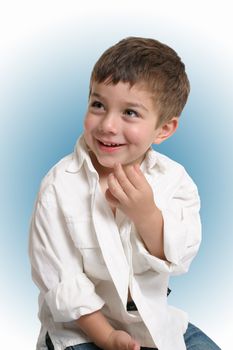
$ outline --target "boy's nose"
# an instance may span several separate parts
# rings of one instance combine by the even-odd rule
[[[119,125],[119,121],[115,114],[109,114],[107,115],[105,115],[101,121],[100,126],[100,130],[105,133],[111,133],[116,134],[118,130]]]

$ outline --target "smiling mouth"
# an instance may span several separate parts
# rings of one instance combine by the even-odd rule
[[[125,144],[113,143],[103,142],[99,140],[97,141],[101,144],[100,145],[111,148],[119,147],[124,145]]]

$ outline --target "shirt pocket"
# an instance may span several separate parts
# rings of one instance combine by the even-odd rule
[[[108,272],[101,250],[94,230],[92,221],[91,217],[82,218],[81,220],[74,219],[69,217],[70,218],[66,218],[67,226],[74,244],[79,250],[81,252],[83,263],[83,269],[88,277],[95,277],[93,278],[108,280],[109,276]]]

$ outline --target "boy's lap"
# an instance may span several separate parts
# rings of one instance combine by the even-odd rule
[[[188,328],[184,336],[186,346],[187,350],[221,350],[207,335],[198,328],[197,327],[190,323],[189,322]]]

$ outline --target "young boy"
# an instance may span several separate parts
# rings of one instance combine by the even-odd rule
[[[169,276],[186,272],[199,247],[201,236],[201,228],[199,214],[199,198],[197,188],[182,166],[153,150],[151,144],[159,144],[167,139],[176,131],[181,113],[189,93],[189,84],[184,65],[174,50],[156,40],[132,37],[123,40],[107,50],[96,63],[91,76],[88,108],[84,124],[84,133],[78,140],[74,153],[61,160],[48,174],[42,182],[31,223],[30,242],[30,253],[33,279],[40,290],[39,304],[40,308],[39,316],[42,324],[37,349],[76,349],[137,350],[141,347],[157,348],[161,350],[204,349],[219,349],[207,336],[194,326],[188,323],[187,315],[182,311],[168,305],[167,300]]]

